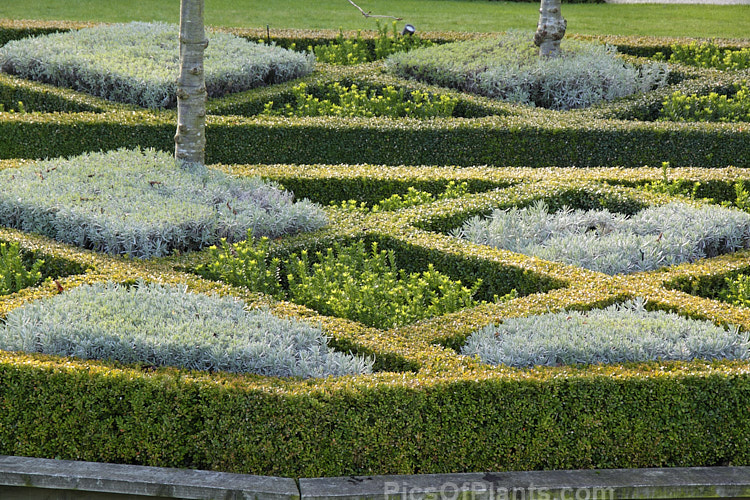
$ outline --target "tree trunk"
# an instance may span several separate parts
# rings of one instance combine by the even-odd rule
[[[183,163],[192,163],[205,164],[205,133],[206,91],[203,60],[204,49],[208,46],[208,41],[205,37],[203,12],[204,0],[181,0],[180,19],[180,71],[177,84],[177,104],[178,114],[175,141],[175,158]]]
[[[561,13],[561,0],[541,0],[540,16],[537,29],[534,38],[534,43],[540,48],[539,52],[541,57],[558,57],[560,53],[560,42],[564,36],[566,30],[567,24]]]

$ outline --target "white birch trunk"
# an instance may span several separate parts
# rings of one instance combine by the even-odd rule
[[[203,14],[204,0],[181,0],[180,19],[180,72],[177,84],[177,104],[178,114],[175,141],[175,158],[183,163],[205,163],[205,133],[206,91],[203,60],[204,50],[208,44],[204,31],[204,19]]]
[[[540,16],[537,29],[534,38],[534,42],[539,48],[540,57],[558,57],[560,53],[560,42],[564,36],[566,30],[567,24],[561,13],[561,0],[541,0]]]

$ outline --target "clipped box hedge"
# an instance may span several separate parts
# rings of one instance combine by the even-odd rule
[[[572,116],[565,123],[551,123],[546,116],[490,117],[473,120],[437,119],[433,120],[367,118],[207,117],[207,161],[218,163],[369,163],[391,165],[415,165],[568,166],[587,167],[609,165],[630,167],[659,164],[667,159],[673,166],[750,167],[750,132],[744,124],[682,123],[656,123],[590,119],[586,115]],[[114,149],[136,144],[166,151],[173,149],[174,115],[137,112],[114,113],[42,114],[7,113],[0,120],[0,132],[6,139],[0,146],[0,158],[37,158],[78,155],[84,152]]]
[[[597,40],[614,46],[622,53],[637,56],[650,57],[659,52],[668,58],[672,52],[671,45],[685,45],[697,40],[695,38],[675,37],[624,36],[622,35],[593,35],[571,34],[567,36],[580,39]],[[699,42],[709,42],[722,49],[739,50],[750,47],[750,40],[746,39],[698,39]]]
[[[74,21],[48,21],[26,20],[0,19],[0,45],[3,45],[9,41],[32,36],[36,36],[59,32],[63,32],[93,26],[97,23],[90,23]]]
[[[321,316],[306,308],[199,278],[190,271],[207,260],[208,252],[195,252],[147,262],[103,256],[9,229],[0,230],[0,238],[64,258],[91,271],[59,279],[62,288],[110,280],[129,284],[140,278],[187,285],[190,290],[235,295],[253,305],[266,305],[274,314],[289,315],[319,323],[337,349],[375,357],[374,375],[307,380],[185,371],[170,368],[144,369],[110,363],[0,352],[0,452],[7,454],[182,467],[298,477],[501,470],[731,465],[750,465],[750,365],[735,361],[652,362],[635,364],[521,369],[487,366],[456,352],[472,331],[504,318],[568,309],[589,310],[642,295],[650,309],[672,310],[691,317],[750,328],[750,310],[676,291],[672,283],[686,276],[709,276],[747,267],[748,250],[650,273],[610,276],[460,241],[444,233],[475,214],[512,206],[527,206],[540,199],[554,206],[603,207],[628,213],[671,198],[633,188],[662,178],[661,169],[594,169],[588,172],[559,169],[461,169],[396,167],[379,171],[386,192],[402,192],[412,183],[439,190],[451,180],[473,181],[476,193],[392,212],[364,214],[328,208],[333,224],[319,231],[272,242],[276,256],[362,237],[407,252],[403,262],[415,267],[429,262],[460,276],[479,274],[507,287],[530,287],[516,299],[477,307],[396,329],[379,330],[341,319]],[[236,166],[224,168],[238,175],[256,174],[281,182],[294,177],[300,190],[321,195],[315,201],[344,198],[374,170],[372,166]],[[673,169],[676,177],[730,185],[737,179],[750,179],[750,171],[735,169]],[[0,317],[26,300],[60,293],[54,285],[45,284],[0,300]],[[322,181],[332,193],[321,191]]]
[[[691,294],[748,268],[748,250],[647,273],[612,276],[460,241],[447,233],[473,216],[542,200],[551,207],[600,208],[629,213],[673,198],[636,189],[664,177],[661,168],[621,168],[671,162],[670,177],[702,182],[698,194],[732,201],[733,181],[749,178],[747,127],[740,125],[650,123],[641,111],[657,105],[660,94],[575,113],[542,112],[465,98],[459,105],[476,117],[429,121],[264,118],[251,116],[261,101],[283,95],[290,87],[279,86],[208,104],[217,114],[208,118],[208,158],[235,175],[260,175],[320,204],[351,199],[372,203],[414,187],[439,194],[449,181],[468,182],[468,195],[386,213],[361,213],[327,208],[332,223],[322,230],[272,241],[272,254],[282,257],[306,247],[310,252],[360,238],[399,251],[401,268],[417,270],[431,264],[457,280],[485,279],[484,299],[515,289],[519,296],[385,331],[318,314],[308,308],[198,277],[193,271],[210,257],[205,250],[146,261],[102,255],[15,230],[0,228],[0,241],[18,241],[25,250],[60,260],[59,279],[0,298],[0,318],[29,300],[53,296],[87,283],[146,281],[186,285],[190,291],[229,294],[274,313],[320,324],[335,349],[375,358],[373,375],[303,380],[143,367],[0,351],[0,454],[209,469],[296,477],[547,469],[733,465],[750,465],[750,364],[742,361],[702,361],[521,369],[487,366],[457,353],[473,331],[506,318],[564,310],[589,310],[643,296],[650,308],[750,330],[750,310]],[[0,169],[12,169],[34,158],[137,145],[172,151],[175,113],[106,106],[77,94],[3,79],[0,88],[21,88],[35,113],[5,113],[0,119]],[[304,81],[343,81],[347,78],[379,85],[392,81],[387,75],[326,68]],[[682,69],[685,78],[674,85],[723,85],[728,76]],[[20,36],[24,29],[62,29],[0,23],[0,34]],[[584,170],[547,166],[611,166]],[[337,33],[303,35],[333,39]]]
[[[9,75],[0,72],[0,102],[6,110],[18,108],[18,103],[22,102],[27,112],[41,112],[46,113],[61,112],[65,113],[86,112],[98,113],[116,109],[123,109],[124,105],[113,105],[101,99],[49,85],[33,82]]]
[[[214,163],[366,163],[395,165],[586,166],[616,165],[634,167],[670,161],[673,166],[746,167],[750,156],[750,130],[743,124],[653,122],[663,102],[672,92],[702,93],[727,91],[733,83],[748,77],[748,70],[727,73],[673,65],[672,84],[656,91],[584,110],[563,113],[519,107],[403,80],[382,73],[380,62],[348,69],[323,65],[312,75],[299,80],[209,101],[209,113],[224,116],[209,116],[207,159]],[[9,139],[0,143],[0,158],[43,158],[138,145],[171,151],[173,147],[175,112],[149,111],[111,105],[79,93],[39,85],[0,75],[0,103],[13,110],[20,100],[31,113],[3,113],[0,117],[0,133]],[[334,81],[378,88],[390,85],[410,91],[446,92],[459,100],[453,119],[436,120],[406,120],[350,118],[296,118],[255,116],[270,99],[281,106],[292,98],[291,87],[301,81],[312,87]],[[648,56],[673,43],[688,39],[645,39],[597,37],[620,47],[636,47]],[[61,24],[1,22],[0,32],[11,38],[23,37],[27,29],[56,31],[84,26]],[[278,34],[305,46],[312,40],[333,40],[338,32],[298,32],[290,30]],[[438,34],[424,35],[440,42],[484,36],[488,34]],[[231,30],[249,39],[262,38],[266,30]],[[714,41],[723,47],[740,48],[748,44],[741,41]]]
[[[4,454],[203,468],[250,473],[308,477],[331,475],[445,472],[449,471],[602,468],[727,464],[748,464],[747,375],[744,363],[674,363],[664,367],[655,364],[590,370],[541,370],[525,373],[511,371],[501,376],[473,373],[470,382],[460,375],[441,377],[387,375],[322,384],[269,384],[247,378],[190,374],[161,370],[154,375],[97,363],[65,363],[47,358],[3,354],[0,362],[4,407],[0,440]]]
[[[458,108],[479,118],[418,120],[414,119],[313,117],[299,118],[257,116],[209,116],[207,120],[207,161],[218,163],[366,163],[398,165],[585,166],[618,165],[632,167],[669,161],[673,166],[746,167],[750,156],[750,130],[743,124],[647,122],[665,99],[668,91],[578,112],[562,113],[497,105],[478,100],[460,100]],[[0,118],[0,131],[7,140],[0,144],[0,158],[42,158],[139,145],[169,151],[173,148],[175,113],[126,110],[106,113],[4,113]],[[249,99],[247,106],[235,100],[230,105],[211,105],[223,110],[257,110],[261,103],[276,97],[263,88],[262,98],[252,98],[252,91],[242,95]],[[723,75],[721,85],[732,85]],[[383,81],[377,78],[373,85],[383,85]],[[703,88],[715,88],[709,82]],[[630,115],[639,120],[623,119]]]

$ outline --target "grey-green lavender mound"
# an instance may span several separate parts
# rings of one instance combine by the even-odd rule
[[[91,153],[68,159],[47,160],[0,172],[0,224],[45,235],[63,242],[112,254],[125,254],[140,258],[168,255],[172,250],[188,251],[219,243],[223,237],[230,242],[244,240],[249,228],[256,237],[267,236],[273,238],[288,234],[318,229],[327,223],[323,208],[306,200],[294,202],[292,194],[260,178],[238,178],[201,166],[181,166],[167,153],[150,150],[118,150],[105,153]]]
[[[110,100],[153,108],[176,106],[176,80],[179,70],[178,26],[169,24],[135,22],[126,24],[105,25],[68,32],[44,35],[10,42],[0,48],[0,70],[26,78],[86,92]],[[314,71],[314,56],[249,41],[231,34],[219,32],[208,32],[209,44],[204,53],[205,78],[208,95],[214,97],[301,77]]]
[[[560,58],[540,58],[533,42],[533,32],[511,31],[497,38],[459,42],[417,49],[392,55],[386,61],[387,68],[397,75],[504,100],[559,110],[587,107],[603,100],[609,100],[652,89],[665,84],[668,72],[665,63],[651,63],[638,67],[623,62],[612,48],[598,43],[567,39],[561,44],[562,54]]]
[[[650,207],[630,217],[605,210],[584,211],[567,209],[551,214],[542,201],[526,209],[495,210],[489,217],[473,217],[453,234],[474,242],[546,259],[566,263],[609,274],[640,272],[731,252],[750,246],[750,214],[714,205],[696,206],[676,202],[661,206]]]
[[[201,370],[251,373],[272,376],[319,377],[371,373],[373,361],[333,351],[321,329],[293,319],[281,319],[264,310],[247,310],[244,303],[236,299],[188,292],[184,287],[166,286],[141,282],[130,288],[111,283],[81,286],[49,298],[27,304],[10,312],[0,330],[0,350],[34,352],[88,359],[105,360]]]
[[[746,333],[740,333],[737,328],[725,329],[707,321],[697,321],[662,311],[647,311],[643,299],[637,299],[626,303],[588,312],[568,311],[505,320],[501,325],[491,325],[471,334],[462,350],[462,354],[479,357],[486,364],[522,367],[545,365],[602,364],[664,360],[723,359],[750,360],[750,339]]]

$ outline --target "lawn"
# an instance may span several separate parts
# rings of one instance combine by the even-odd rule
[[[568,21],[568,33],[655,36],[679,36],[741,38],[750,33],[750,5],[676,5],[563,4],[563,13]],[[534,29],[538,16],[538,3],[475,0],[363,0],[358,3],[365,10],[377,14],[401,17],[421,31],[460,31],[493,32],[515,28]],[[345,0],[276,0],[272,2],[236,2],[229,0],[205,0],[205,18],[207,25],[258,28],[262,27],[308,29],[375,29],[375,20],[365,18]],[[95,0],[30,0],[0,3],[0,18],[19,19],[95,21],[101,22],[154,21],[178,22],[179,2],[156,2],[152,0],[116,0],[108,3]]]

